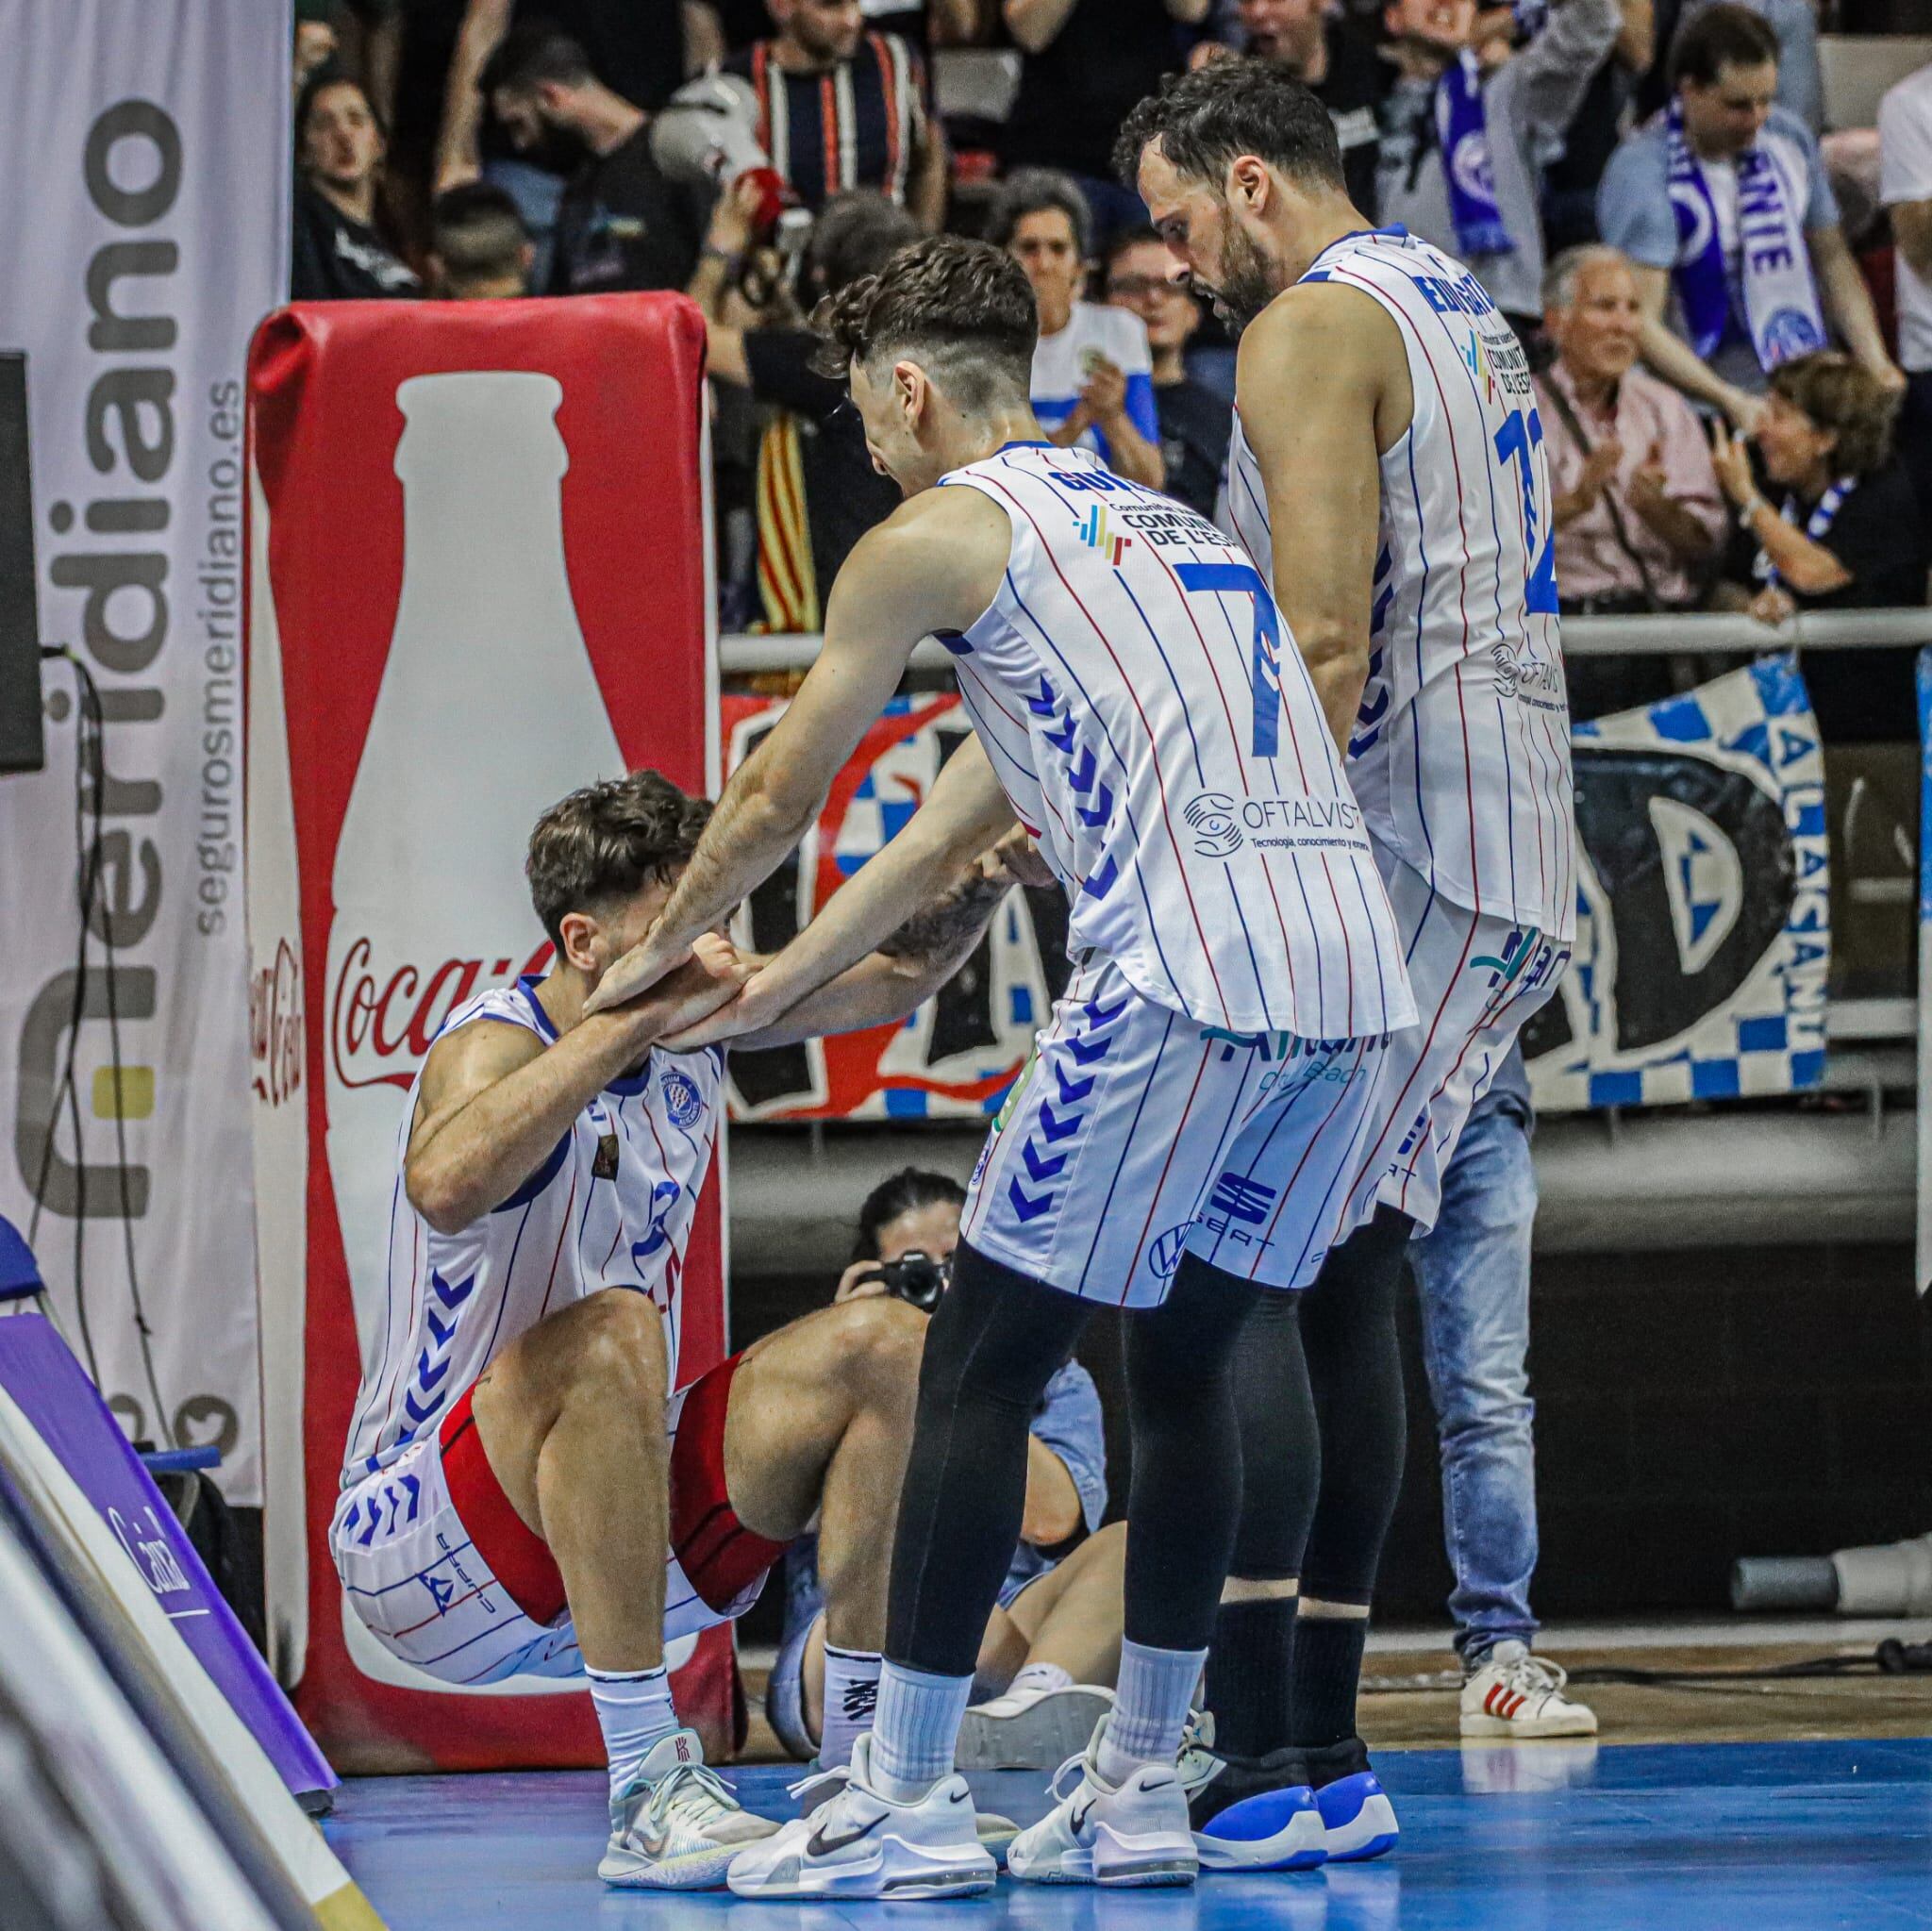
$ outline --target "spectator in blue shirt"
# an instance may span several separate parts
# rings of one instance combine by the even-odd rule
[[[1663,114],[1624,142],[1606,168],[1597,207],[1603,238],[1633,260],[1644,312],[1642,354],[1657,374],[1748,431],[1757,423],[1769,373],[1782,362],[1826,346],[1829,321],[1854,358],[1890,391],[1905,381],[1886,351],[1871,296],[1840,231],[1838,208],[1812,133],[1797,117],[1774,104],[1780,53],[1775,32],[1757,13],[1730,0],[1713,0],[1678,31],[1670,60],[1674,99]]]
[[[1086,200],[1072,178],[1037,168],[1014,174],[993,208],[987,239],[1015,257],[1033,288],[1041,322],[1030,392],[1033,409],[1050,440],[1059,446],[1090,448],[1124,479],[1159,490],[1166,483],[1146,327],[1137,315],[1079,298],[1087,281],[1092,229]]]
[[[961,1768],[1051,1769],[1084,1748],[1111,1698],[1121,1645],[1124,1523],[1099,1527],[1108,1503],[1102,1414],[1097,1390],[1084,1367],[1071,1360],[1050,1381],[1032,1421],[1023,1534],[982,1640],[974,1690],[983,1700],[967,1711],[957,1759]],[[914,1256],[944,1274],[958,1243],[964,1190],[947,1176],[908,1167],[879,1184],[861,1207],[856,1256],[838,1285],[835,1301],[893,1291],[885,1270]],[[816,1568],[816,1538],[808,1536],[787,1553],[785,1634],[767,1691],[767,1715],[784,1746],[801,1759],[814,1756],[822,1732],[825,1670],[823,1602]]]

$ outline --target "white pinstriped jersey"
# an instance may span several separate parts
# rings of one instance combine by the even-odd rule
[[[1562,665],[1552,548],[1553,500],[1528,367],[1514,334],[1469,271],[1436,248],[1397,229],[1345,236],[1321,254],[1305,277],[1363,290],[1396,320],[1407,353],[1415,403],[1411,428],[1380,460],[1380,531],[1373,591],[1370,673],[1350,749],[1349,775],[1374,837],[1455,903],[1566,940],[1574,935],[1574,827],[1567,693]],[[1273,582],[1273,551],[1263,480],[1236,409],[1227,488],[1233,522],[1244,545]]]
[[[1071,949],[1110,957],[1144,998],[1206,1024],[1327,1040],[1377,1035],[1411,1022],[1414,1011],[1384,890],[1362,823],[1298,652],[1281,637],[1271,592],[1247,558],[1214,526],[1174,501],[1119,478],[1088,452],[1017,443],[942,480],[979,491],[1008,511],[1012,530],[1009,564],[996,600],[966,634],[941,639],[956,655],[962,695],[1010,799],[1071,895]]]
[[[723,1057],[714,1047],[690,1056],[651,1052],[639,1073],[612,1083],[577,1118],[537,1172],[503,1204],[453,1235],[439,1234],[410,1207],[401,1178],[420,1081],[412,1089],[398,1140],[391,1218],[386,1320],[371,1340],[342,1473],[344,1489],[393,1461],[409,1443],[436,1427],[450,1406],[502,1347],[550,1313],[608,1286],[646,1291],[664,1316],[673,1388],[676,1386],[683,1256],[717,1134]],[[452,1011],[437,1037],[479,1021],[515,1024],[551,1041],[557,1032],[537,998],[534,977],[476,995]]]

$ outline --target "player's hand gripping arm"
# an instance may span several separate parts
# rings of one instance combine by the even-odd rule
[[[760,1011],[776,1011],[775,1001],[791,997],[780,980],[754,995],[751,1006],[728,1005],[665,1045],[675,1050],[728,1037],[736,1049],[773,1046],[902,1022],[950,980],[978,946],[993,916],[1015,883],[1051,882],[1024,830],[1016,826],[1008,838],[966,866],[947,890],[906,921],[869,955],[771,1020],[759,1023]],[[761,958],[752,962],[759,970],[771,961]]]
[[[1406,430],[1413,407],[1407,360],[1395,322],[1369,296],[1332,284],[1302,284],[1279,296],[1242,335],[1236,379],[1241,429],[1262,470],[1273,541],[1273,587],[1279,612],[1309,672],[1327,724],[1345,759],[1370,662],[1372,587],[1379,524],[1379,454]]]
[[[983,615],[1000,582],[1011,543],[1007,514],[975,489],[934,489],[909,500],[856,545],[833,587],[821,653],[778,724],[734,774],[667,905],[645,940],[610,968],[588,1005],[591,1011],[607,1010],[640,993],[686,957],[697,934],[715,928],[791,851],[818,814],[834,777],[891,697],[919,640],[937,629],[964,630]]]
[[[690,961],[648,996],[614,1013],[587,1016],[548,1045],[524,1027],[476,1020],[438,1040],[427,1057],[406,1158],[405,1188],[410,1202],[436,1231],[452,1234],[498,1206],[535,1172],[590,1101],[667,1033],[690,1026],[732,998],[742,980],[729,949],[706,938]]]
[[[901,1019],[958,968],[1011,881],[1006,862],[990,857],[980,884],[955,885],[935,898],[934,880],[958,880],[962,870],[1016,826],[1012,809],[976,737],[970,737],[946,763],[926,800],[901,831],[840,890],[814,922],[750,977],[737,1002],[674,1041],[679,1049],[729,1037],[748,1044],[772,1044]]]

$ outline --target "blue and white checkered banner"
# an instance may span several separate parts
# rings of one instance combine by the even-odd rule
[[[1823,768],[1817,727],[1793,656],[1768,658],[1667,702],[1574,728],[1579,858],[1578,930],[1572,967],[1555,998],[1526,1028],[1524,1044],[1536,1105],[1545,1111],[1779,1094],[1815,1085],[1823,1075],[1829,942],[1827,849]]]

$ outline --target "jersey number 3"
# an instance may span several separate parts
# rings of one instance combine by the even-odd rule
[[[1270,591],[1257,571],[1250,564],[1221,562],[1181,562],[1174,568],[1184,591],[1222,594],[1251,593],[1254,600],[1251,672],[1253,708],[1252,755],[1271,759],[1277,756],[1281,705],[1280,623]]]
[[[1553,530],[1540,532],[1533,451],[1542,442],[1543,433],[1538,410],[1532,406],[1525,418],[1522,409],[1512,409],[1493,439],[1498,458],[1503,463],[1517,462],[1522,487],[1525,547],[1531,560],[1526,582],[1526,609],[1532,613],[1557,614],[1558,609],[1553,551]]]

